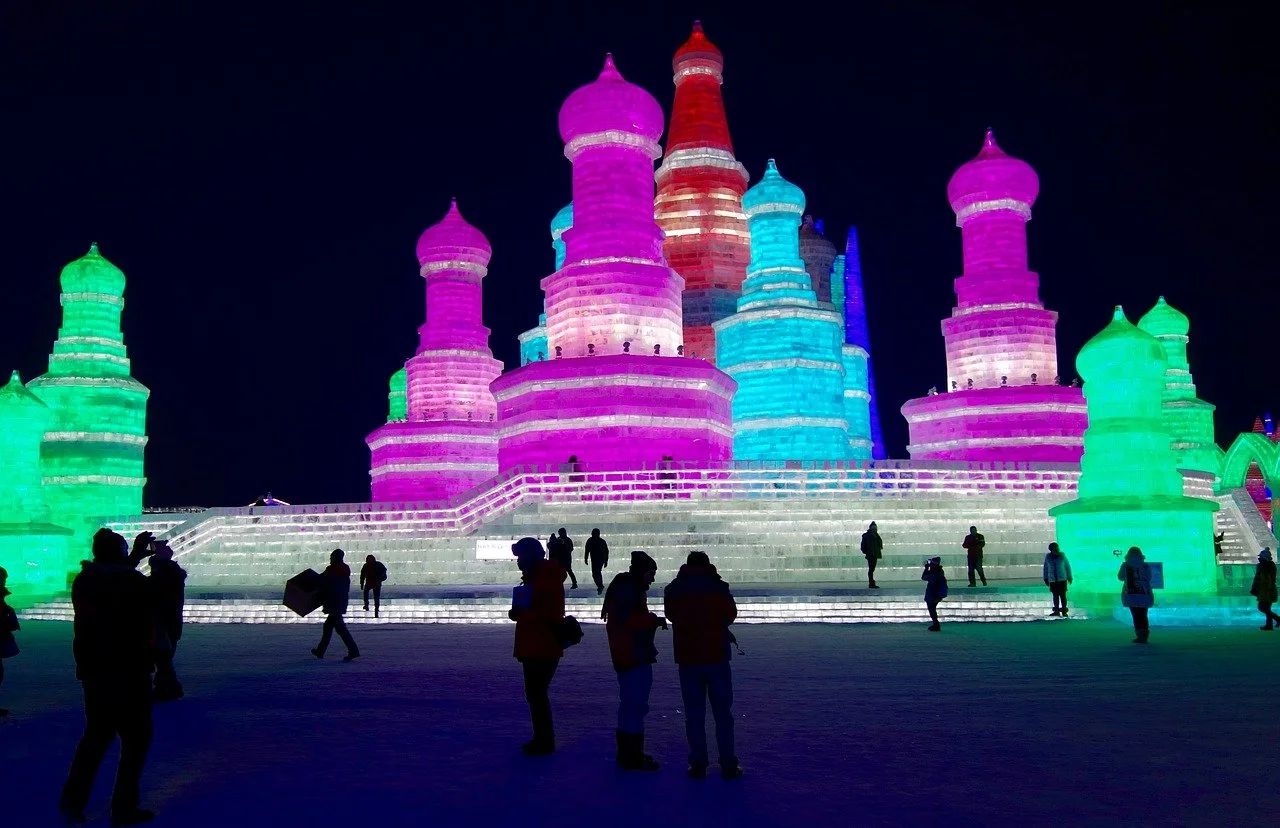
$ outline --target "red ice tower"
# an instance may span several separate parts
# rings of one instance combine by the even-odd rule
[[[721,94],[723,59],[719,49],[705,37],[700,23],[695,21],[691,36],[676,53],[673,61],[675,92],[666,152],[656,174],[658,193],[655,202],[656,219],[666,235],[663,244],[664,259],[686,280],[683,295],[684,355],[714,362],[716,355],[714,322],[734,314],[750,257],[750,235],[741,200],[749,182],[746,170],[734,157]]]

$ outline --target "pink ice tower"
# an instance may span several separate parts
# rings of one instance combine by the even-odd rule
[[[913,459],[994,461],[1079,462],[1083,449],[1086,409],[1080,389],[1059,384],[1056,344],[1056,313],[1045,309],[1038,296],[1039,275],[1029,270],[1025,226],[1039,190],[1039,179],[1030,165],[1003,152],[988,129],[980,154],[953,174],[947,194],[962,234],[963,274],[954,280],[958,305],[942,324],[949,376],[943,392],[906,402],[902,409],[910,427],[909,451]]]
[[[491,385],[500,410],[499,463],[503,470],[522,465],[560,465],[572,458],[583,468],[653,466],[667,457],[679,461],[729,460],[732,451],[731,400],[736,383],[707,362],[682,357],[682,278],[666,263],[654,210],[654,160],[660,157],[664,115],[653,96],[624,80],[609,56],[597,80],[572,92],[560,110],[559,129],[572,167],[573,224],[562,234],[566,255],[560,268],[544,280],[548,360],[527,364],[501,377]]]
[[[502,364],[493,357],[488,345],[489,330],[483,326],[481,283],[491,257],[491,247],[482,233],[463,219],[455,201],[442,221],[424,231],[417,244],[417,256],[426,285],[426,323],[419,328],[420,344],[416,354],[406,362],[406,419],[384,425],[366,438],[372,454],[372,494],[374,502],[446,499],[493,477],[497,472],[497,406],[488,385],[501,373]]]

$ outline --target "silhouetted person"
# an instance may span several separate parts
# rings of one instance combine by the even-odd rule
[[[565,616],[564,583],[567,574],[558,564],[545,558],[541,543],[535,538],[525,537],[511,546],[522,575],[522,584],[513,591],[513,604],[508,616],[516,622],[514,656],[522,665],[525,696],[530,709],[534,738],[522,746],[523,753],[533,756],[547,755],[555,751],[555,741],[549,687],[563,653],[559,632]]]
[[[111,806],[113,824],[131,825],[149,821],[155,814],[139,808],[140,778],[152,736],[152,697],[151,676],[154,666],[153,640],[157,617],[152,587],[134,565],[149,552],[151,533],[141,533],[131,554],[123,537],[107,529],[98,530],[92,541],[93,561],[83,561],[71,588],[74,613],[73,651],[77,678],[82,684],[85,702],[86,729],[77,747],[59,805],[67,822],[80,824],[98,770],[109,746],[118,735],[120,742],[120,755]]]
[[[882,557],[883,541],[878,532],[878,528],[876,522],[871,522],[866,532],[862,535],[860,548],[867,561],[869,588],[874,589],[879,588],[875,581],[874,574],[878,562]]]
[[[948,596],[948,586],[940,557],[934,557],[927,560],[921,577],[926,583],[924,598],[932,624],[927,629],[931,631],[940,631],[940,625],[937,609],[940,602]]]
[[[363,597],[363,607],[364,611],[369,611],[369,598],[371,591],[374,598],[374,606],[375,618],[380,616],[380,599],[382,584],[388,579],[388,573],[384,564],[376,559],[371,553],[367,558],[360,572],[360,587]]]
[[[1130,548],[1118,572],[1118,578],[1122,583],[1122,604],[1130,609],[1136,636],[1132,643],[1139,644],[1147,644],[1149,637],[1148,609],[1155,603],[1151,583],[1150,567],[1145,561],[1145,557],[1137,546]]]
[[[319,645],[310,652],[318,658],[323,658],[335,630],[347,648],[347,652],[342,661],[350,662],[359,656],[358,646],[350,634],[343,618],[348,606],[351,574],[349,566],[344,562],[344,551],[336,548],[331,554],[330,563],[322,574],[323,592],[322,609],[326,616]]]
[[[1066,599],[1068,587],[1073,581],[1071,569],[1068,559],[1060,549],[1058,544],[1054,542],[1049,544],[1047,553],[1043,563],[1042,572],[1043,581],[1050,589],[1053,605],[1053,609],[1051,614],[1064,617],[1068,615],[1067,603]]]
[[[585,544],[585,550],[584,563],[591,565],[592,576],[599,595],[603,594],[604,586],[602,569],[607,566],[609,554],[607,542],[601,537],[599,528],[593,528],[590,537]]]
[[[1224,550],[1222,545],[1225,539],[1225,531],[1218,533],[1214,535],[1214,547],[1215,559],[1219,558]]]
[[[1269,548],[1265,548],[1260,551],[1250,594],[1256,598],[1259,611],[1264,614],[1265,626],[1259,628],[1266,631],[1274,630],[1275,626],[1273,622],[1280,624],[1280,618],[1272,610],[1272,606],[1277,600],[1277,568]]]
[[[4,660],[16,656],[19,652],[14,634],[20,629],[16,613],[8,604],[6,599],[11,593],[7,586],[8,572],[0,566],[0,686],[2,686],[5,674]],[[0,717],[7,716],[10,711],[6,708],[0,708]]]
[[[619,702],[618,725],[616,732],[617,764],[624,770],[656,771],[660,766],[652,757],[644,753],[644,723],[653,680],[652,666],[656,661],[657,652],[654,640],[656,629],[667,628],[666,621],[648,610],[645,593],[656,575],[656,562],[643,551],[632,551],[630,569],[614,577],[605,594],[601,617],[606,623],[611,659],[619,681]]]
[[[567,534],[565,528],[561,527],[556,535],[552,535],[548,542],[547,552],[549,559],[560,565],[566,572],[571,581],[571,589],[578,589],[578,583],[572,568],[573,562],[573,553],[574,545],[572,540]]]
[[[177,646],[182,635],[186,572],[173,559],[173,553],[166,543],[157,541],[153,545],[153,554],[150,560],[150,583],[155,598],[158,622],[157,629],[156,667],[154,699],[160,702],[184,698],[184,690],[176,675],[174,663]]]
[[[980,578],[983,586],[987,585],[983,564],[985,537],[977,531],[976,526],[970,526],[968,535],[964,538],[962,545],[967,554],[968,582],[969,587],[976,587],[975,574]]]
[[[677,663],[686,720],[686,735],[689,747],[689,776],[704,779],[709,761],[705,725],[706,704],[709,696],[715,725],[716,739],[722,778],[733,779],[743,775],[735,751],[734,724],[732,716],[731,634],[728,627],[736,620],[737,608],[729,587],[718,574],[705,552],[693,551],[664,592],[664,612],[673,629],[674,659]]]

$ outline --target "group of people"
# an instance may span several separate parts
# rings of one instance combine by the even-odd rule
[[[689,777],[704,779],[710,764],[705,726],[708,698],[715,724],[720,776],[727,781],[743,775],[735,750],[732,704],[731,648],[737,642],[729,628],[736,620],[737,608],[730,590],[704,552],[692,551],[674,579],[664,590],[664,618],[649,610],[646,596],[656,577],[657,564],[645,551],[632,551],[629,568],[613,578],[605,592],[601,616],[605,623],[611,660],[618,681],[619,703],[615,733],[617,766],[628,771],[656,771],[660,764],[644,750],[646,717],[657,655],[656,636],[658,630],[673,629],[673,647],[685,712]],[[577,622],[565,615],[564,583],[570,574],[558,559],[548,558],[538,538],[526,537],[511,546],[523,579],[514,591],[509,617],[516,622],[514,656],[522,665],[525,693],[532,720],[533,738],[521,747],[526,754],[536,757],[553,753],[556,748],[549,688],[565,649],[575,641],[571,633]]]
[[[360,656],[359,649],[345,622],[345,615],[348,609],[351,584],[351,569],[345,562],[345,551],[339,548],[331,551],[329,564],[320,575],[320,599],[322,611],[325,615],[320,643],[310,651],[317,659],[323,659],[335,631],[348,649],[343,661],[349,663]],[[363,597],[363,610],[368,612],[370,595],[374,596],[374,617],[380,617],[381,586],[388,580],[388,572],[384,563],[377,560],[373,554],[369,554],[361,568],[359,579],[359,587]]]
[[[599,596],[604,593],[603,569],[608,565],[609,552],[608,545],[602,536],[598,528],[594,528],[585,544],[584,553],[584,563],[591,567],[593,580]],[[571,582],[571,589],[578,589],[577,575],[573,572],[573,551],[575,547],[573,540],[568,536],[565,528],[561,527],[558,532],[550,535],[546,545],[546,551],[549,559],[559,564],[566,572]]]

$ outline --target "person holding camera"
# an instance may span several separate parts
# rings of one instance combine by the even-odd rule
[[[174,661],[178,644],[182,634],[186,573],[173,559],[173,552],[164,541],[153,541],[149,582],[153,589],[158,614],[156,635],[157,643],[156,651],[155,700],[159,702],[181,699],[184,695],[184,690],[176,675]]]
[[[85,730],[78,744],[59,804],[65,821],[73,824],[85,822],[84,812],[98,771],[111,741],[120,738],[119,763],[112,797],[111,818],[115,825],[136,825],[151,820],[155,813],[139,808],[141,775],[152,736],[152,695],[151,676],[156,661],[153,647],[157,618],[153,589],[135,565],[151,553],[153,538],[149,531],[139,534],[130,553],[125,538],[104,527],[92,537],[92,561],[83,561],[72,586],[73,621],[73,650],[77,679],[82,683],[85,705]]]
[[[615,576],[605,594],[601,617],[605,621],[612,663],[617,675],[619,686],[619,707],[616,737],[616,762],[623,770],[656,771],[660,764],[644,752],[644,725],[653,679],[652,665],[658,660],[654,640],[657,629],[667,629],[667,621],[648,610],[646,595],[655,578],[657,564],[646,552],[632,551],[630,569]]]
[[[940,557],[934,557],[927,560],[921,577],[926,583],[926,588],[924,597],[931,621],[928,631],[940,631],[940,624],[937,612],[938,604],[948,596],[948,586],[946,577],[942,566]]]
[[[565,618],[564,583],[568,575],[559,564],[546,558],[541,542],[534,537],[524,537],[511,546],[522,576],[521,584],[514,589],[509,618],[515,622],[514,657],[520,662],[523,672],[524,690],[532,721],[533,739],[522,746],[522,751],[528,756],[546,756],[556,751],[549,687],[563,654],[560,630]]]

